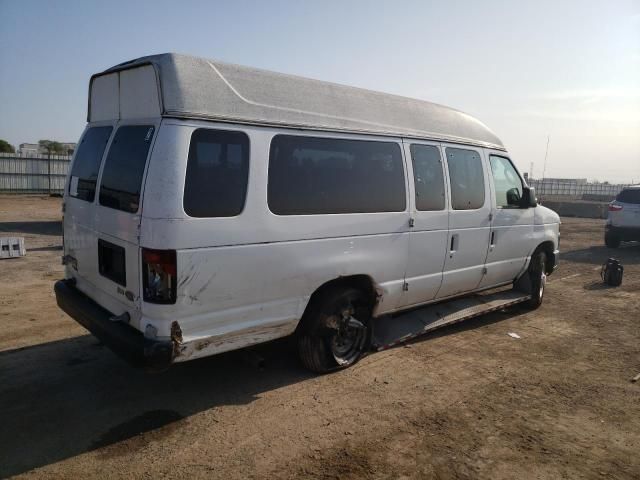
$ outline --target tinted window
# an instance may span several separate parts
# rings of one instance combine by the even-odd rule
[[[238,215],[243,209],[246,197],[249,165],[249,141],[247,136],[241,132],[220,131],[207,129],[197,129],[192,136],[189,152],[183,204],[185,212],[192,217],[225,217]]]
[[[445,206],[445,195],[443,171],[441,161],[440,151],[436,146],[413,144],[410,148],[413,166],[416,201],[416,206],[417,210],[424,211],[443,210]]]
[[[482,162],[480,156],[476,151],[464,149],[447,147],[446,153],[451,185],[451,196],[453,209],[460,210],[464,210],[477,209],[483,206],[485,197],[485,192]]]
[[[69,194],[74,197],[91,202],[94,200],[98,174],[102,157],[113,128],[109,126],[104,127],[94,127],[87,130],[77,150],[72,169],[69,188]]]
[[[116,132],[108,153],[102,175],[99,198],[100,205],[128,212],[137,212],[139,207],[142,178],[150,145],[153,137],[154,126],[121,126]]]
[[[627,189],[620,192],[616,198],[616,200],[623,203],[640,204],[640,189]]]
[[[491,155],[490,158],[491,169],[494,183],[496,198],[496,206],[501,207],[519,207],[523,191],[523,187],[522,182],[517,172],[509,160],[504,157]]]
[[[272,140],[270,152],[268,188],[268,204],[272,212],[281,215],[384,212],[404,211],[406,206],[404,173],[399,145],[394,143],[279,135]]]

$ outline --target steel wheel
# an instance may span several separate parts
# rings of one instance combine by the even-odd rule
[[[311,370],[320,373],[324,373],[338,369],[346,368],[356,363],[370,348],[371,332],[369,322],[372,307],[371,300],[364,292],[354,288],[328,290],[314,299],[313,303],[308,306],[298,334],[298,348],[303,364]]]
[[[337,363],[342,366],[346,366],[354,362],[361,355],[367,336],[366,326],[354,317],[356,311],[352,304],[340,311],[340,318],[334,320],[338,328],[329,340],[332,355]]]

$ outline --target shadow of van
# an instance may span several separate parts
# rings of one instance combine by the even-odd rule
[[[150,374],[127,365],[89,334],[0,353],[0,477],[10,476],[108,446],[100,455],[106,457],[124,455],[153,441],[158,441],[181,427],[183,420],[194,414],[220,406],[250,404],[262,393],[308,380],[315,376],[304,370],[297,359],[291,337],[256,346],[250,350],[264,359],[266,367],[263,371],[251,360],[247,361],[247,350],[240,350],[172,366],[168,371],[158,374]],[[524,312],[516,307],[503,312],[496,312],[432,332],[410,343],[414,343],[481,327],[520,315]],[[134,442],[118,443],[146,432]]]
[[[220,405],[241,405],[250,403],[261,393],[309,379],[312,375],[299,366],[288,338],[256,347],[269,363],[267,372],[242,359],[246,352],[238,351],[173,366],[165,373],[151,374],[133,368],[118,358],[92,336],[86,335],[0,353],[0,477],[11,476],[86,452],[110,445],[146,432],[152,432],[144,437],[147,443],[167,434],[167,428],[179,428],[181,419]],[[105,455],[117,455],[117,448],[108,450]],[[131,445],[125,445],[126,451],[131,452]]]

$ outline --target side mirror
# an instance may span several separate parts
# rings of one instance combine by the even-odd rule
[[[535,193],[535,187],[524,187],[521,202],[521,208],[526,208],[537,207],[538,203]]]

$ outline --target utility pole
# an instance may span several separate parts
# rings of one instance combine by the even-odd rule
[[[548,135],[546,148],[544,160],[543,169],[542,179],[544,180],[546,171],[547,160],[549,145],[550,139],[550,135]]]

